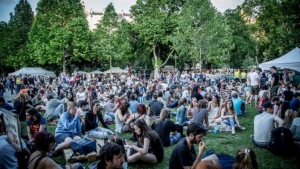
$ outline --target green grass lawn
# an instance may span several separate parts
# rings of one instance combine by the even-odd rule
[[[204,141],[206,145],[206,150],[214,149],[216,153],[226,153],[234,157],[239,148],[244,147],[253,149],[257,157],[258,164],[260,169],[300,169],[300,157],[286,158],[276,156],[271,153],[266,149],[255,147],[250,136],[253,132],[253,121],[254,117],[257,113],[257,109],[252,107],[246,106],[246,112],[250,116],[238,118],[241,124],[247,130],[238,130],[235,135],[231,135],[231,132],[227,132],[209,133],[204,137]],[[134,164],[130,164],[129,167],[131,169],[140,169],[153,168],[157,169],[164,168],[168,168],[169,158],[174,146],[170,146],[165,148],[164,160],[159,164],[152,165],[140,163]],[[62,154],[53,159],[60,164],[65,164],[65,160]],[[131,137],[131,133],[127,133],[123,134],[119,134],[119,136],[129,139]],[[54,134],[55,128],[57,126],[48,125],[48,130]],[[22,133],[26,134],[25,122],[21,122],[22,126]],[[110,124],[110,130],[114,131],[115,126]],[[88,167],[89,163],[83,161],[84,165]],[[175,121],[175,117],[172,117],[172,120]],[[198,149],[196,145],[196,151]]]

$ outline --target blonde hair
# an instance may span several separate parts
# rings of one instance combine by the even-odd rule
[[[76,102],[69,102],[67,105],[68,110],[74,108],[78,107],[77,106]]]

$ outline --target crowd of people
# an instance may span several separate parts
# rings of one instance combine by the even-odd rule
[[[234,136],[237,130],[245,130],[238,120],[242,116],[246,116],[245,105],[257,107],[257,114],[254,119],[254,131],[253,140],[255,145],[264,147],[268,145],[271,139],[271,133],[274,127],[285,127],[290,129],[296,142],[300,140],[300,86],[293,86],[292,71],[277,72],[277,68],[273,66],[270,71],[261,72],[261,68],[251,68],[250,72],[238,71],[229,73],[214,71],[189,73],[185,71],[174,73],[161,73],[158,79],[147,79],[140,75],[116,76],[112,79],[108,79],[103,75],[90,77],[76,73],[71,78],[63,74],[59,77],[22,75],[2,78],[1,82],[3,94],[5,90],[15,96],[12,107],[6,102],[4,97],[0,96],[0,106],[17,114],[20,121],[26,121],[27,135],[22,137],[28,146],[33,144],[35,148],[29,159],[29,168],[82,168],[80,163],[63,166],[56,164],[51,158],[59,153],[62,149],[69,148],[72,141],[85,136],[92,139],[104,139],[109,141],[101,148],[100,155],[101,161],[96,164],[96,168],[125,168],[129,165],[138,161],[154,164],[162,162],[164,155],[164,147],[176,144],[169,160],[169,168],[204,168],[210,166],[220,168],[218,158],[214,155],[201,159],[205,149],[205,144],[202,139],[206,133],[217,130],[228,131]],[[238,149],[235,163],[233,168],[244,168],[240,165],[250,165],[254,168],[258,168],[254,152],[246,148]],[[48,131],[47,121],[59,119],[53,136]],[[125,140],[116,135],[125,132],[132,133],[130,140]],[[9,162],[0,164],[6,169],[8,165],[13,165],[16,169],[18,164],[14,160],[14,164]],[[199,145],[199,152],[197,156],[194,144]],[[109,127],[111,123],[115,124],[114,132]],[[175,115],[175,121],[170,120]],[[0,146],[1,153],[4,147]],[[40,112],[45,112],[44,116]]]

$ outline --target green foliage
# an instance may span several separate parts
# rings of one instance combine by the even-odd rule
[[[40,0],[37,6],[37,14],[33,25],[30,32],[31,59],[41,65],[56,65],[58,66],[63,65],[63,69],[65,69],[65,66],[78,63],[80,64],[85,63],[82,61],[86,61],[90,60],[89,53],[89,49],[90,33],[88,28],[88,24],[84,13],[83,8],[79,0],[65,0],[61,1],[51,0]]]
[[[249,69],[250,65],[251,66],[257,65],[256,64],[253,58],[249,57],[245,57],[244,61],[242,61],[242,68],[245,69]]]

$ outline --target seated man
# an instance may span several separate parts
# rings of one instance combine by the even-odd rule
[[[243,100],[237,97],[239,96],[235,93],[232,93],[232,100],[233,106],[238,116],[243,114],[245,110],[245,104]]]
[[[267,102],[263,103],[263,113],[255,116],[254,121],[254,144],[261,147],[266,147],[269,143],[271,139],[271,133],[274,127],[274,122],[276,122],[277,123],[279,127],[283,127],[284,121],[279,117],[275,115],[273,115],[273,111],[274,105],[270,102]]]
[[[38,110],[46,110],[46,108],[42,99],[43,95],[40,93],[39,93],[34,97],[33,97],[31,101],[32,101],[33,107]]]
[[[155,115],[153,116],[159,117],[160,115],[160,113],[163,107],[163,104],[159,101],[157,99],[157,95],[155,94],[152,95],[152,100],[149,104],[148,107],[149,105],[148,112],[149,117],[151,115]]]
[[[52,95],[48,95],[47,98],[46,109],[45,116],[47,120],[52,120],[56,118],[59,118],[64,111],[64,100],[62,100],[54,99],[54,96]]]
[[[75,139],[80,139],[81,136],[82,138],[81,128],[81,124],[80,120],[79,113],[76,109],[76,105],[77,106],[75,102],[69,102],[67,106],[67,112],[64,112],[61,116],[56,129],[55,132],[55,138],[57,146],[54,150],[53,154],[60,150],[66,148],[70,147],[70,145],[74,138]]]
[[[3,108],[10,111],[13,110],[15,109],[10,105],[7,103],[6,102],[4,98],[5,97],[0,96],[0,108]]]
[[[45,117],[41,116],[41,115],[37,110],[33,108],[30,108],[26,110],[26,118],[27,132],[29,141],[33,141],[34,135],[38,132],[48,131],[47,130],[47,123]]]
[[[105,110],[106,114],[110,116],[114,121],[115,118],[115,111],[116,111],[118,107],[117,104],[113,103],[115,102],[115,96],[116,95],[113,94],[109,95],[109,100],[106,104],[105,106]]]
[[[122,153],[124,148],[118,144],[112,142],[108,142],[110,143],[107,143],[101,148],[100,153],[100,163],[99,161],[96,168],[99,169],[110,169],[112,168],[117,169],[121,169],[123,168],[123,164],[125,161],[126,155]]]
[[[207,131],[202,123],[193,122],[191,123],[190,123],[187,129],[187,136],[179,141],[173,150],[170,157],[169,164],[169,169],[182,169],[189,168],[195,169],[197,165],[200,161],[203,161],[208,160],[215,164],[219,163],[216,155],[212,155],[202,159],[202,156],[205,150],[205,145],[202,141],[203,138]],[[194,144],[198,144],[199,146],[199,153],[200,154],[196,155],[196,151],[194,145]]]

